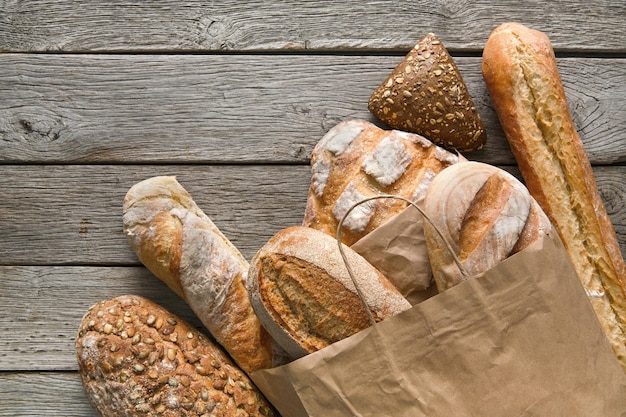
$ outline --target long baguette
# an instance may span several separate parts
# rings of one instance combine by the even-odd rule
[[[145,266],[188,303],[191,308],[219,343],[223,346],[242,369],[248,372],[271,367],[275,359],[271,339],[260,323],[252,308],[245,285],[245,280],[249,267],[249,263],[196,204],[190,195],[177,181],[175,177],[157,176],[137,183],[129,190],[124,201],[124,229],[131,247]]]
[[[483,54],[482,70],[492,102],[528,189],[543,209],[560,235],[606,334],[622,366],[626,371],[626,269],[615,232],[598,190],[588,157],[570,114],[551,43],[545,34],[516,23],[504,23],[494,30],[486,43]]]

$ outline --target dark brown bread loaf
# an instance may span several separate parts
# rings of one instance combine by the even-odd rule
[[[459,151],[473,151],[482,148],[486,141],[486,132],[469,92],[456,65],[441,41],[432,32],[421,39],[370,97],[368,107],[373,114],[393,128],[417,133],[426,137],[436,144],[454,148]]]
[[[175,417],[184,416],[274,416],[273,410],[246,375],[218,346],[192,326],[155,303],[142,297],[129,295],[103,301],[91,307],[82,320],[75,343],[80,374],[89,400],[102,417],[112,417],[146,415]]]

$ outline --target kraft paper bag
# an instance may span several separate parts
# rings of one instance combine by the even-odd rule
[[[252,373],[252,379],[284,417],[317,416],[542,417],[626,417],[626,377],[605,338],[583,288],[558,237],[547,236],[488,271],[431,298],[396,316],[379,323],[357,334],[284,366]]]
[[[375,229],[354,243],[351,247],[384,275],[413,306],[438,293],[434,282],[425,239],[422,213],[410,206],[381,226]],[[457,153],[458,162],[467,162],[465,157]],[[413,203],[421,207],[424,197]],[[386,196],[392,198],[395,196]]]
[[[383,274],[413,306],[437,293],[428,256],[422,215],[414,207],[410,206],[382,226],[374,230],[353,244],[350,248],[358,253]]]

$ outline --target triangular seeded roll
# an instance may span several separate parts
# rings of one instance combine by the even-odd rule
[[[486,132],[472,99],[457,67],[441,41],[434,34],[430,33],[423,37],[371,96],[368,103],[369,111],[392,128],[417,133],[426,137],[436,144],[466,152],[482,149],[486,141]]]

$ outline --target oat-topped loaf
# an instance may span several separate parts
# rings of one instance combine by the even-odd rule
[[[416,202],[421,200],[435,175],[443,169],[459,160],[458,156],[441,148],[419,135],[397,130],[384,130],[364,120],[347,120],[336,125],[318,142],[312,153],[311,162],[311,181],[303,225],[322,231],[334,237],[340,220],[354,204],[368,197],[384,194],[398,195]],[[349,246],[399,213],[409,205],[405,201],[394,199],[377,199],[364,203],[353,210],[343,223],[341,241]]]
[[[443,44],[434,34],[430,33],[423,37],[371,96],[368,103],[369,110],[377,117],[393,128],[421,134],[437,144],[463,151],[471,151],[481,149],[486,141],[486,133],[472,99],[457,67]]]
[[[191,325],[150,300],[137,296],[120,296],[97,304],[90,308],[82,320],[75,343],[80,373],[88,398],[100,415],[110,417],[143,415],[158,416],[274,416],[271,407],[248,378],[220,348]]]

